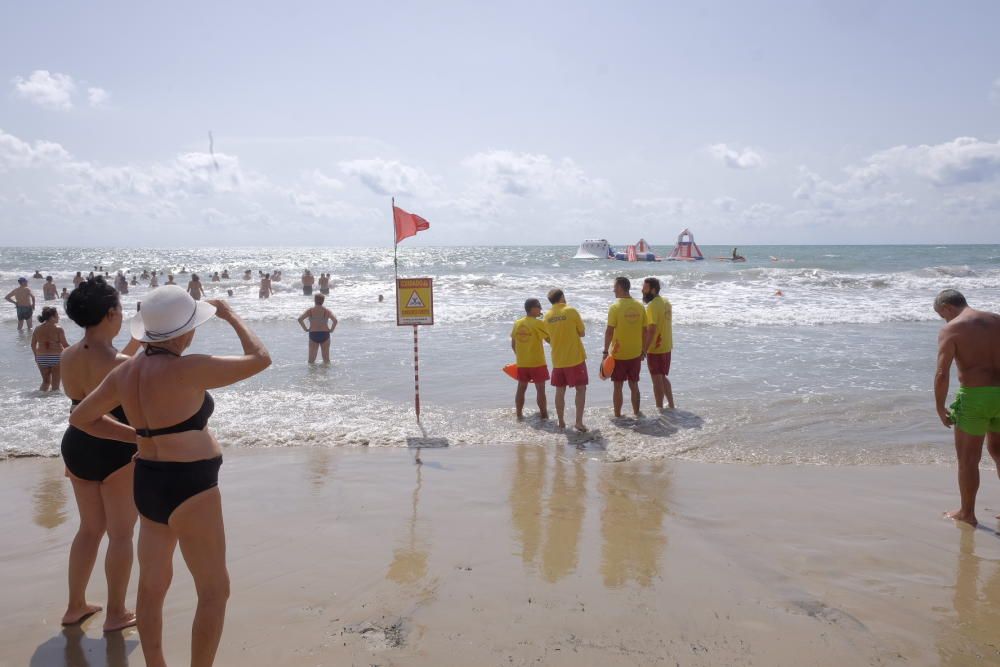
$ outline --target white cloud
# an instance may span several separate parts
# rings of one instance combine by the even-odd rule
[[[726,196],[713,199],[713,204],[720,210],[729,213],[735,210],[737,202],[734,198]]]
[[[319,188],[335,190],[344,190],[345,184],[340,180],[330,176],[318,169],[315,169],[303,175],[303,180],[308,183]]]
[[[87,92],[89,105],[94,108],[99,108],[106,105],[110,97],[109,93],[101,87],[88,87]]]
[[[70,155],[60,144],[47,141],[37,141],[32,145],[0,129],[0,172],[8,169],[34,167],[63,163],[70,159]]]
[[[47,70],[36,70],[26,79],[18,76],[13,79],[14,89],[18,96],[46,109],[57,110],[69,110],[73,108],[72,96],[76,89],[73,79],[68,75],[57,73],[51,73]]]
[[[471,170],[477,179],[475,190],[487,196],[555,199],[564,196],[580,196],[601,199],[610,196],[610,187],[604,179],[590,178],[570,157],[554,160],[545,154],[518,153],[507,150],[494,150],[477,153],[463,161],[463,165]]]
[[[347,161],[339,163],[340,170],[347,175],[356,177],[374,193],[384,196],[396,195],[431,196],[437,189],[432,178],[421,169],[409,166],[395,160],[387,160],[380,158],[372,158]]]
[[[727,167],[735,169],[751,169],[759,167],[763,165],[763,159],[760,154],[749,147],[739,149],[731,147],[724,143],[718,143],[708,147],[709,153]]]
[[[694,207],[694,201],[690,199],[681,197],[653,197],[651,198],[638,198],[632,200],[632,204],[635,208],[652,213],[654,215],[664,215],[681,216],[686,215],[692,211]]]
[[[869,165],[887,170],[894,170],[901,173],[912,173],[927,180],[936,186],[943,187],[984,182],[1000,177],[1000,142],[985,142],[972,137],[959,137],[951,141],[933,145],[899,146],[874,154],[867,161]]]

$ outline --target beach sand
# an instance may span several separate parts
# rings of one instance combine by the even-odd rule
[[[419,468],[412,450],[298,448],[226,452],[221,481],[228,535],[232,593],[218,666],[443,665],[1000,665],[1000,540],[994,515],[1000,512],[1000,486],[993,471],[984,471],[978,531],[939,518],[957,502],[953,470],[943,466],[844,467],[765,467],[664,462],[605,463],[567,446],[512,445],[478,448],[422,450]],[[27,459],[0,463],[0,666],[143,665],[136,631],[101,637],[102,613],[68,633],[60,628],[68,547],[78,520],[71,490],[59,460]],[[187,664],[195,597],[190,577],[179,558],[165,610],[165,641],[171,665]],[[104,603],[104,579],[100,560],[90,587],[91,601]]]

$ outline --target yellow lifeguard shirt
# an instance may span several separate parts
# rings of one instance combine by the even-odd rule
[[[580,337],[584,334],[585,330],[581,317],[576,309],[557,302],[544,316],[545,327],[550,337],[552,360],[552,368],[567,368],[577,366],[586,360],[586,354]]]
[[[519,368],[532,368],[546,365],[543,344],[543,340],[549,340],[549,336],[544,323],[539,319],[529,316],[525,316],[515,322],[510,336],[515,342],[516,363]]]
[[[612,350],[614,350],[614,342],[618,341],[618,350],[612,354],[616,360],[629,360],[641,356],[644,337],[644,330],[648,323],[645,309],[641,303],[630,297],[619,299],[609,307],[607,325],[615,328],[612,341]]]
[[[657,295],[646,306],[646,311],[648,323],[656,326],[654,337],[647,352],[653,354],[663,354],[672,351],[672,307],[669,301]]]

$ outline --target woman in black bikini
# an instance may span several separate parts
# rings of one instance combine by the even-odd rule
[[[125,597],[133,561],[133,533],[137,515],[132,495],[133,471],[132,458],[136,451],[134,433],[124,432],[120,438],[106,440],[92,436],[70,425],[63,437],[61,449],[68,476],[71,480],[80,515],[80,525],[71,547],[69,561],[69,602],[62,624],[73,625],[101,610],[100,606],[88,604],[85,593],[104,533],[108,536],[105,570],[108,584],[107,615],[104,624],[104,631],[118,630],[135,624],[135,615],[125,607]],[[84,339],[62,351],[60,364],[64,391],[75,405],[96,389],[108,373],[128,359],[128,355],[139,347],[133,340],[121,355],[112,344],[122,326],[122,313],[118,292],[101,277],[80,282],[66,301],[66,315],[85,330]],[[116,420],[126,421],[118,403],[107,410]]]
[[[193,625],[191,665],[211,665],[222,633],[229,588],[218,474],[222,462],[221,447],[206,425],[215,405],[206,390],[227,386],[257,374],[271,364],[265,347],[224,301],[197,302],[179,286],[164,286],[149,294],[131,325],[133,336],[145,344],[145,351],[111,372],[99,388],[87,397],[72,415],[72,424],[98,437],[123,438],[134,432],[139,447],[135,467],[135,501],[141,518],[138,551],[140,570],[137,609],[139,632],[146,664],[151,667],[165,666],[162,644],[162,606],[172,578],[172,558],[178,542],[198,593],[198,603]],[[239,337],[245,354],[239,356],[182,355],[194,338],[195,328],[215,315],[232,326]],[[105,412],[121,402],[134,429],[104,416]]]

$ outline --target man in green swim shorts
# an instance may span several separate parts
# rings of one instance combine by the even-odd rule
[[[942,423],[949,428],[954,427],[961,506],[959,510],[946,513],[946,517],[976,526],[975,501],[980,482],[979,470],[984,440],[1000,474],[1000,315],[972,309],[962,294],[955,290],[944,290],[935,298],[934,309],[947,323],[939,334],[937,367],[934,385],[937,411]],[[945,408],[952,361],[957,364],[960,386],[950,410]]]

